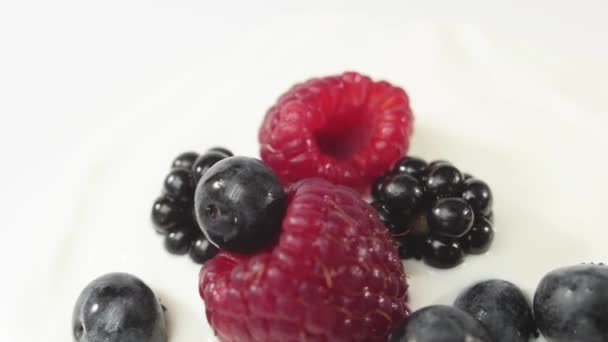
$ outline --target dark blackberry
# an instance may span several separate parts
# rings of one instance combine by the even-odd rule
[[[217,151],[210,151],[198,157],[194,164],[192,168],[194,183],[195,184],[199,183],[198,182],[206,172],[210,168],[216,163],[228,157],[225,153]]]
[[[166,195],[172,198],[185,203],[192,203],[194,199],[194,185],[192,177],[192,173],[190,169],[180,168],[173,168],[164,180],[164,188]]]
[[[182,204],[166,196],[161,196],[155,200],[152,209],[151,218],[156,230],[160,233],[164,235],[168,234],[168,230],[177,224],[184,221],[184,214],[186,211]]]
[[[475,212],[483,215],[487,215],[491,212],[493,199],[491,191],[488,185],[484,182],[480,180],[474,178],[470,178],[464,181],[462,198],[472,207]]]
[[[190,152],[185,152],[177,156],[173,161],[171,165],[171,168],[180,168],[191,169],[196,159],[198,158],[199,154],[195,152],[189,151]]]
[[[448,161],[436,160],[428,164],[422,159],[415,157],[404,157],[397,162],[392,169],[377,178],[372,187],[371,193],[374,200],[372,205],[385,225],[400,244],[400,255],[402,259],[423,257],[426,263],[434,267],[447,268],[455,266],[461,263],[465,254],[480,254],[488,251],[494,236],[493,226],[492,194],[488,185],[469,174],[464,174]]]
[[[494,231],[491,222],[487,219],[483,217],[475,219],[475,222],[469,231],[462,237],[459,240],[465,252],[469,254],[480,254],[484,253],[489,249],[494,237]]]
[[[179,255],[185,254],[188,252],[194,236],[195,229],[199,229],[197,227],[193,227],[189,225],[185,224],[181,224],[171,229],[165,238],[164,245],[165,248],[169,253]]]
[[[473,224],[474,220],[474,214],[472,209],[467,202],[460,198],[440,198],[429,210],[427,216],[428,223],[432,231],[437,234],[448,237],[457,238],[462,236],[467,233]]]
[[[196,263],[200,264],[204,264],[208,260],[214,257],[219,251],[219,249],[208,241],[202,233],[197,235],[191,243],[189,254],[190,258]]]
[[[415,177],[415,178],[419,179],[423,176],[426,171],[428,167],[427,162],[422,159],[415,157],[408,156],[401,159],[394,165],[393,171],[397,173],[405,173]]]
[[[425,240],[424,245],[423,256],[424,262],[431,266],[438,268],[452,268],[462,263],[464,259],[465,254],[460,244],[456,241],[442,238],[435,236],[430,236]]]

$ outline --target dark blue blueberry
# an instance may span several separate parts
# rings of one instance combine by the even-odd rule
[[[174,168],[166,177],[164,183],[164,188],[166,195],[176,200],[186,203],[192,203],[194,198],[194,183],[192,177],[192,173],[190,169],[180,168]]]
[[[195,207],[198,223],[208,240],[220,248],[236,252],[245,253],[256,251],[264,247],[276,238],[279,233],[286,208],[286,195],[275,174],[263,163],[257,159],[245,157],[230,157],[219,162],[206,172],[198,184],[195,194]]]
[[[196,185],[206,172],[216,163],[228,157],[225,153],[217,151],[210,151],[198,157],[192,167],[194,183]]]
[[[212,258],[219,252],[218,248],[209,242],[202,233],[195,237],[191,244],[190,249],[189,255],[193,261],[199,264],[204,264],[208,260]]]
[[[389,339],[389,342],[493,342],[485,328],[476,320],[468,314],[459,309],[453,307],[441,305],[433,305],[421,309],[413,313],[405,323],[399,326]]]
[[[226,157],[230,157],[235,155],[229,150],[223,147],[213,147],[208,150],[208,152],[218,152],[223,153]]]
[[[477,179],[471,178],[464,181],[464,184],[462,198],[472,207],[475,212],[480,214],[487,215],[492,211],[492,205],[493,199],[491,191],[488,185],[484,182]]]
[[[456,307],[468,313],[483,324],[492,337],[494,342],[527,342],[534,337],[536,330],[531,307],[527,298],[524,294],[518,287],[511,283],[503,280],[488,280],[476,284],[464,292],[456,299],[455,304]]]
[[[464,177],[460,171],[452,165],[444,163],[439,163],[428,168],[430,169],[426,177],[425,184],[428,195],[433,198],[448,197],[460,197],[462,193],[462,184]]]
[[[427,216],[428,223],[433,233],[448,237],[457,238],[466,234],[473,225],[475,216],[472,209],[469,204],[460,198],[451,198],[439,198],[429,210]]]
[[[469,231],[462,237],[459,240],[465,252],[469,254],[483,254],[489,249],[494,238],[494,232],[491,221],[484,217],[475,217],[475,222]]]
[[[415,157],[404,157],[397,162],[394,167],[393,171],[397,173],[405,173],[415,177],[415,178],[420,179],[425,173],[428,167],[427,162],[422,159]]]
[[[456,241],[452,241],[434,236],[430,236],[424,241],[423,252],[423,258],[424,262],[431,266],[438,268],[443,268],[445,269],[455,267],[463,262],[465,255],[461,245]]]
[[[608,267],[603,265],[583,264],[574,266],[560,268],[549,273],[542,279],[535,292],[533,304],[537,326],[548,341],[557,342],[608,342]]]
[[[165,238],[164,243],[165,248],[168,252],[172,254],[181,255],[186,254],[189,250],[190,246],[195,235],[195,231],[198,230],[198,227],[193,227],[187,224],[181,224],[176,226],[170,230]]]
[[[179,223],[184,221],[186,211],[182,205],[174,200],[166,196],[161,196],[155,200],[151,214],[151,218],[157,232],[163,234],[167,234],[169,229]]]
[[[195,152],[184,152],[175,158],[172,163],[172,169],[175,168],[180,168],[191,169],[196,159],[198,158],[199,154]]]
[[[131,275],[123,273],[110,273],[94,280],[82,291],[74,307],[72,321],[72,329],[75,342],[166,342],[167,334],[163,309],[151,289],[139,279]]]
[[[407,217],[414,213],[422,203],[424,192],[422,185],[411,175],[404,173],[399,173],[388,176],[385,180],[381,190],[381,195],[383,200],[393,215],[397,215]]]

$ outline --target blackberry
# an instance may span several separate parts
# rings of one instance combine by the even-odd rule
[[[209,243],[205,240],[197,222],[194,209],[194,194],[197,180],[216,162],[232,156],[232,152],[222,147],[215,147],[202,154],[191,151],[181,153],[172,161],[170,170],[163,182],[162,195],[154,201],[151,213],[151,219],[156,231],[164,236],[164,247],[169,253],[178,255],[189,254],[195,262],[202,263],[215,255],[217,249],[213,246],[209,247]]]
[[[404,157],[396,162],[393,168],[377,178],[372,188],[373,207],[377,210],[379,217],[400,245],[400,254],[402,259],[416,258],[424,259],[426,263],[434,267],[447,268],[455,266],[462,262],[465,254],[482,254],[489,249],[494,237],[493,220],[494,215],[492,210],[493,200],[491,189],[487,184],[468,173],[464,173],[451,163],[445,160],[436,160],[429,163],[418,157]]]

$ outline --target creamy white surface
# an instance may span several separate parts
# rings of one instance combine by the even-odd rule
[[[172,158],[181,151],[223,145],[240,154],[257,155],[256,131],[267,107],[293,83],[307,78],[353,69],[402,85],[410,94],[417,121],[411,154],[429,158],[444,158],[487,181],[495,193],[496,240],[488,255],[467,258],[466,263],[447,272],[431,269],[418,262],[405,262],[409,277],[411,303],[414,308],[435,303],[449,303],[456,293],[478,279],[497,277],[514,282],[531,294],[543,274],[556,267],[586,261],[607,262],[604,194],[608,193],[608,164],[605,157],[608,102],[607,63],[558,50],[543,49],[473,25],[445,25],[410,22],[373,20],[361,15],[337,17],[304,14],[274,20],[236,35],[224,47],[203,55],[199,46],[190,56],[183,50],[180,63],[158,75],[125,85],[103,77],[112,71],[83,70],[107,87],[107,93],[89,102],[85,92],[57,99],[40,93],[36,100],[53,106],[57,100],[76,103],[66,108],[65,125],[49,125],[58,131],[43,165],[36,165],[38,188],[31,188],[32,202],[21,216],[31,248],[39,253],[23,252],[10,256],[18,260],[13,273],[22,280],[9,298],[8,341],[69,341],[72,306],[81,289],[94,277],[110,271],[130,272],[144,279],[157,293],[168,308],[171,342],[213,341],[197,291],[198,268],[185,257],[172,257],[163,251],[161,238],[152,231],[148,213]],[[63,139],[61,129],[83,129],[78,140]],[[34,129],[44,131],[45,123],[54,121],[52,117],[40,118]],[[144,58],[137,73],[154,71]],[[126,85],[142,87],[135,97],[123,96],[131,93]],[[44,312],[41,317],[28,315],[35,306]],[[61,165],[52,165],[54,152]],[[68,83],[51,84],[58,88]]]

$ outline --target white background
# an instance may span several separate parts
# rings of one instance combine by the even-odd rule
[[[101,271],[87,270],[67,259],[80,257],[78,253],[61,254],[73,232],[95,224],[126,229],[124,222],[147,225],[144,217],[155,190],[148,187],[161,181],[165,164],[179,151],[223,144],[242,154],[256,155],[256,130],[265,109],[292,83],[309,77],[355,69],[399,84],[409,90],[418,119],[414,150],[467,163],[505,189],[503,196],[520,208],[540,207],[541,218],[590,233],[608,229],[604,220],[607,166],[605,158],[608,102],[608,22],[605,1],[442,1],[308,1],[302,2],[272,1],[4,1],[0,2],[0,157],[2,161],[0,200],[2,310],[0,314],[0,341],[66,340],[69,335],[69,307],[83,282]],[[452,137],[466,136],[475,144],[444,146],[433,137],[440,133]],[[457,147],[461,146],[494,158],[486,165]],[[529,267],[529,289],[548,266]],[[606,251],[590,244],[585,257],[605,258]],[[93,183],[109,173],[105,181],[113,191],[96,188]],[[126,234],[130,246],[137,244],[137,234]],[[132,205],[142,212],[132,216],[124,209]],[[186,259],[158,260],[176,265],[185,263]],[[500,178],[502,174],[515,180],[512,185]],[[105,266],[101,255],[91,263]],[[91,242],[77,237],[71,244]],[[94,205],[103,195],[107,203]],[[161,253],[157,244],[148,250]],[[90,249],[102,254],[102,246]],[[516,183],[526,176],[529,183]],[[536,254],[525,250],[520,255]]]

